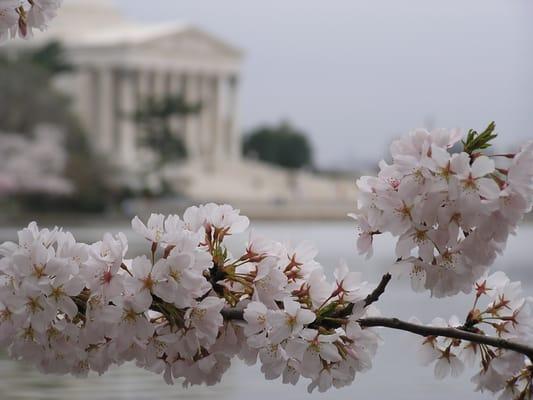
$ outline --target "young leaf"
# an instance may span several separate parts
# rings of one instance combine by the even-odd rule
[[[497,133],[494,133],[495,127],[494,121],[492,121],[483,132],[479,133],[472,129],[470,129],[465,140],[462,141],[463,146],[466,153],[471,154],[476,151],[485,149],[491,146],[490,141],[497,137]]]

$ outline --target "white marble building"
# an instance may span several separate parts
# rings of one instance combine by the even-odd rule
[[[121,182],[133,186],[146,183],[147,161],[154,155],[140,146],[140,130],[128,117],[146,97],[162,98],[169,94],[180,92],[192,103],[199,101],[203,104],[201,113],[173,122],[177,132],[181,133],[188,152],[187,161],[167,166],[160,173],[176,192],[195,202],[213,201],[230,202],[252,216],[294,218],[344,217],[352,208],[355,191],[354,179],[323,177],[304,171],[291,171],[240,157],[241,138],[238,122],[238,88],[242,52],[197,27],[183,24],[165,24],[147,25],[130,21],[115,8],[111,0],[66,0],[57,18],[53,20],[49,30],[29,41],[16,41],[15,46],[34,46],[55,38],[62,42],[72,63],[77,67],[75,73],[61,79],[57,84],[74,98],[77,111],[88,132],[90,142],[98,152],[106,155],[122,169]],[[141,206],[140,213],[144,210],[173,212],[176,202],[171,198],[166,204],[164,199]]]
[[[173,121],[176,131],[181,133],[190,159],[200,159],[213,165],[218,159],[235,160],[240,156],[240,140],[237,127],[237,115],[239,71],[242,55],[239,50],[208,33],[193,26],[182,24],[167,24],[145,25],[128,20],[107,0],[67,0],[48,31],[27,42],[19,41],[18,45],[34,45],[55,39],[63,43],[69,60],[76,68],[75,72],[58,83],[73,96],[77,110],[94,146],[99,152],[109,155],[127,170],[135,170],[142,152],[139,145],[139,131],[130,116],[146,98],[162,98],[180,93],[192,104],[199,102],[203,105],[199,114],[188,117],[183,121]]]

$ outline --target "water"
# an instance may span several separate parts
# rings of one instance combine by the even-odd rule
[[[469,380],[474,371],[467,370],[458,379],[448,378],[443,381],[436,381],[431,367],[420,367],[416,361],[414,336],[405,333],[382,329],[381,334],[385,342],[381,347],[370,371],[359,375],[350,387],[321,394],[308,395],[305,383],[300,382],[297,386],[283,385],[278,381],[265,381],[257,367],[248,367],[236,360],[220,385],[212,387],[199,387],[184,389],[178,383],[174,386],[167,386],[159,376],[127,364],[116,368],[101,377],[93,375],[86,379],[78,379],[73,377],[41,375],[29,365],[0,358],[0,399],[7,400],[49,399],[54,400],[86,400],[202,399],[209,398],[240,400],[253,396],[256,400],[271,399],[274,395],[289,399],[310,398],[339,399],[370,398],[387,398],[416,400],[453,398],[469,400],[488,398],[488,394],[475,393]],[[339,259],[343,259],[354,269],[361,270],[366,280],[377,282],[390,265],[394,257],[391,239],[387,237],[377,238],[374,257],[368,261],[356,255],[354,248],[354,234],[351,224],[338,222],[296,223],[272,223],[261,222],[253,224],[257,233],[281,240],[295,242],[308,239],[320,248],[319,259],[330,274]],[[456,296],[450,299],[431,299],[428,294],[416,294],[411,291],[407,282],[394,279],[380,300],[379,307],[383,315],[405,319],[415,315],[426,323],[436,316],[448,317],[454,314],[463,317],[471,302],[471,296]],[[530,258],[530,248],[533,237],[533,225],[525,225],[520,228],[519,235],[511,238],[506,251],[497,261],[493,269],[502,269],[514,280],[521,280],[528,294],[533,294],[533,263]],[[90,242],[98,239],[104,231],[124,231],[130,240],[131,254],[140,254],[147,249],[145,242],[139,238],[125,225],[110,228],[105,226],[65,227],[72,231],[78,240]],[[16,236],[16,228],[2,228],[0,232],[0,241],[13,240]],[[231,249],[238,250],[246,237],[241,235],[230,240]]]

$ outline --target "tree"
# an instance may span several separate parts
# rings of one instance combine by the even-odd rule
[[[291,169],[296,169],[306,167],[312,167],[313,163],[313,154],[312,147],[305,133],[292,126],[287,122],[282,122],[276,126],[265,125],[254,129],[245,136],[243,144],[243,152],[246,157],[256,158],[262,161]]]
[[[177,128],[173,126],[173,121],[178,122],[182,122],[183,118],[189,115],[198,113],[201,109],[201,103],[190,104],[186,102],[183,95],[179,94],[174,94],[161,99],[147,98],[133,116],[134,120],[138,126],[142,128],[144,134],[141,138],[142,143],[156,152],[159,157],[159,162],[162,164],[166,162],[178,160],[186,158],[187,154],[186,148],[183,139],[183,133]]]
[[[65,133],[64,144],[68,157],[64,176],[74,184],[74,192],[68,196],[46,195],[48,196],[26,194],[18,197],[18,202],[32,209],[70,209],[80,211],[101,211],[105,207],[109,190],[104,178],[109,172],[106,162],[91,152],[86,133],[71,109],[71,102],[68,97],[54,88],[52,82],[55,75],[73,69],[65,60],[59,43],[49,43],[43,47],[19,53],[14,56],[0,55],[0,133],[15,133],[30,137],[41,124],[52,125]]]
[[[218,383],[236,356],[251,364],[260,361],[264,377],[294,384],[307,378],[310,392],[352,385],[356,375],[369,369],[381,341],[375,327],[404,331],[420,336],[418,344],[404,351],[418,351],[425,366],[433,363],[436,379],[462,374],[466,361],[478,368],[472,380],[477,389],[502,394],[499,398],[523,400],[533,397],[533,298],[528,298],[518,282],[512,282],[501,270],[488,275],[490,265],[533,204],[533,140],[514,153],[492,154],[485,152],[495,135],[493,123],[481,133],[470,130],[459,153],[451,149],[461,139],[452,131],[418,132],[400,139],[391,146],[392,164],[380,163],[380,177],[365,177],[358,182],[360,191],[357,218],[359,252],[371,254],[373,236],[388,232],[396,240],[396,264],[409,272],[414,291],[429,290],[434,297],[452,297],[460,292],[471,293],[472,300],[463,320],[437,318],[430,324],[380,316],[376,307],[393,277],[386,272],[378,284],[370,285],[343,263],[335,269],[331,282],[316,259],[317,251],[307,243],[294,247],[265,237],[252,236],[241,252],[229,252],[226,239],[242,233],[249,227],[249,219],[230,206],[211,203],[188,208],[182,216],[152,214],[146,224],[135,216],[131,228],[146,241],[146,254],[129,259],[127,237],[105,233],[104,240],[90,245],[76,242],[74,236],[38,228],[35,222],[19,232],[19,243],[0,244],[4,277],[9,289],[0,291],[0,307],[3,311],[1,342],[12,358],[26,360],[40,366],[41,371],[86,376],[91,369],[101,374],[114,365],[134,360],[137,366],[163,375],[168,384],[181,377],[184,385]],[[27,305],[18,312],[10,310],[19,303]],[[43,261],[29,269],[34,256]],[[501,158],[498,168],[492,158]]]
[[[26,62],[30,64],[39,66],[53,75],[61,73],[73,71],[74,67],[65,59],[62,44],[57,41],[51,41],[36,49],[26,54],[22,55]]]
[[[533,398],[533,298],[525,296],[519,282],[513,282],[500,270],[488,276],[488,270],[521,220],[533,208],[533,140],[525,144],[516,153],[492,154],[486,151],[495,135],[492,123],[481,134],[471,129],[459,149],[458,132],[418,130],[391,145],[392,164],[381,162],[379,176],[365,176],[358,181],[357,223],[359,252],[371,257],[374,236],[386,233],[396,238],[396,264],[409,273],[414,291],[429,291],[433,297],[445,297],[472,292],[473,301],[462,324],[456,317],[446,321],[438,317],[430,325],[377,316],[374,308],[392,278],[387,272],[375,287],[364,282],[344,264],[335,269],[333,281],[328,281],[320,264],[315,259],[317,251],[306,243],[295,247],[254,235],[240,253],[228,252],[226,237],[245,232],[250,220],[228,205],[209,204],[187,208],[183,216],[152,214],[146,225],[136,216],[132,221],[133,230],[146,240],[147,255],[127,259],[128,242],[124,234],[105,234],[103,240],[89,245],[76,242],[74,236],[57,228],[40,230],[35,221],[18,233],[19,243],[7,242],[0,245],[0,257],[4,291],[0,291],[1,324],[0,341],[12,358],[32,362],[43,372],[86,376],[92,370],[102,375],[111,366],[134,360],[137,366],[161,374],[169,385],[177,378],[184,378],[183,386],[218,383],[236,355],[251,365],[259,360],[266,379],[282,378],[284,383],[296,384],[298,380],[309,379],[308,391],[323,391],[352,384],[357,373],[367,371],[381,341],[373,327],[389,328],[421,335],[418,346],[425,365],[434,364],[435,378],[456,377],[465,370],[464,359],[479,368],[471,380],[478,390],[499,394],[499,399],[527,400]],[[29,23],[43,19],[26,17],[26,9],[14,0],[1,16],[0,40],[15,23],[25,36]]]

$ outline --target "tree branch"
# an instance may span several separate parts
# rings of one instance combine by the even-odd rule
[[[368,317],[357,320],[362,327],[382,327],[405,331],[425,337],[430,336],[437,336],[464,340],[497,348],[514,351],[523,354],[533,361],[533,347],[501,338],[474,333],[461,328],[441,327],[436,327],[411,323],[396,318],[376,317]],[[391,279],[391,275],[387,272],[382,278],[378,285],[365,299],[365,307],[377,301],[384,292]],[[225,308],[220,312],[226,320],[244,321],[243,309]],[[353,308],[353,304],[350,305],[328,317],[334,319],[343,318],[351,314]],[[76,302],[76,303],[80,309],[80,302]]]
[[[496,337],[488,336],[475,333],[455,328],[436,327],[416,324],[400,320],[396,318],[373,317],[369,317],[358,320],[359,324],[364,327],[383,327],[410,332],[422,336],[437,336],[465,340],[479,344],[483,344],[502,349],[511,350],[525,355],[533,361],[533,347]]]
[[[488,345],[497,348],[515,351],[524,355],[533,360],[533,347],[500,338],[478,334],[455,328],[436,327],[416,324],[400,320],[396,318],[376,317],[368,317],[357,320],[362,327],[383,327],[410,332],[422,336],[437,336],[464,340],[475,343]],[[232,320],[243,320],[243,310],[225,309],[221,311],[225,319]]]
[[[233,320],[242,321],[244,320],[243,313],[243,309],[225,308],[221,311],[221,313],[226,320]]]
[[[364,306],[366,307],[379,300],[379,298],[384,292],[386,288],[392,277],[390,273],[385,273],[382,277],[380,282],[376,288],[365,298]],[[343,318],[348,316],[352,313],[354,305],[355,304],[351,303],[343,309],[342,309],[332,314],[330,317],[335,318]]]
[[[387,273],[383,275],[381,280],[377,287],[373,290],[373,292],[368,295],[365,300],[365,307],[366,307],[375,302],[379,299],[379,298],[384,292],[386,288],[392,277],[390,273]]]
[[[502,349],[511,350],[523,354],[533,361],[533,347],[523,344],[496,337],[488,336],[471,332],[460,328],[452,328],[436,327],[416,324],[400,320],[396,318],[374,317],[368,317],[357,320],[362,327],[383,327],[410,332],[422,336],[438,336],[464,340],[479,344],[483,344]],[[387,273],[382,278],[378,286],[365,298],[365,307],[377,301],[384,292],[388,284],[391,279],[391,275]],[[222,310],[222,314],[226,320],[243,320],[243,310],[227,308]],[[334,319],[343,318],[351,314],[353,308],[353,303],[328,317]]]

